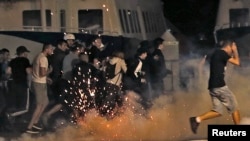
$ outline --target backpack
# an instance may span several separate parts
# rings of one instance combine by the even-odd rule
[[[112,79],[113,78],[118,74],[120,73],[115,74],[115,71],[116,63],[114,64],[110,64],[110,62],[107,62],[106,64],[106,68],[104,72],[104,76],[106,80],[108,79]]]

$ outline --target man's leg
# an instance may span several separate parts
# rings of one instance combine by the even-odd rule
[[[62,104],[58,103],[60,104],[57,104],[51,108],[48,112],[45,113],[45,115],[50,116],[55,113],[62,109]]]
[[[30,133],[34,133],[36,132],[32,129],[34,128],[39,130],[43,129],[37,125],[35,124],[37,124],[39,120],[41,115],[48,104],[49,100],[48,102],[47,89],[47,84],[40,83],[36,83],[34,82],[31,84],[33,84],[32,86],[35,94],[36,100],[37,105],[36,106],[35,110],[33,114],[30,122],[27,128],[28,128],[26,132]]]
[[[199,116],[193,117],[190,118],[190,122],[191,128],[193,132],[193,133],[197,133],[197,130],[199,125],[201,121],[214,118],[221,116],[221,114],[215,111],[211,110],[212,111],[209,111]]]
[[[201,115],[196,117],[197,120],[198,118],[198,122],[200,122],[204,120],[215,118],[221,116],[221,114],[215,111],[211,110],[212,111],[209,111]]]
[[[47,126],[48,128],[48,121],[51,115],[61,110],[62,108],[62,104],[58,103],[60,104],[57,104],[54,106],[47,112],[42,116],[42,121],[46,128]]]
[[[233,112],[232,115],[232,117],[235,125],[236,123],[236,125],[240,124],[240,115],[239,110],[237,110]]]
[[[39,120],[39,114],[41,113],[43,106],[40,104],[39,103],[36,107],[36,108],[33,114],[30,122],[27,128],[29,129],[27,130],[32,130],[33,125],[34,125],[37,120],[38,118]]]

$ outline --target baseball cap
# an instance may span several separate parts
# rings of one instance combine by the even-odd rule
[[[64,36],[64,40],[69,40],[70,39],[75,40],[75,36],[72,34],[67,34]]]
[[[19,46],[18,48],[17,46],[16,53],[18,55],[25,52],[31,52],[24,46]]]

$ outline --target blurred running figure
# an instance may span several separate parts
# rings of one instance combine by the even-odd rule
[[[36,106],[35,110],[33,114],[30,122],[27,128],[26,133],[30,133],[32,134],[39,133],[39,130],[42,130],[42,127],[39,126],[38,123],[41,115],[48,104],[49,102],[47,92],[47,83],[51,82],[52,80],[46,76],[51,72],[51,70],[47,68],[49,68],[47,56],[52,54],[53,52],[53,46],[50,44],[44,44],[41,54],[40,52],[35,58],[33,62],[32,80],[32,84],[31,86],[32,90],[34,93],[35,94]]]
[[[239,111],[237,107],[237,101],[233,93],[227,86],[224,79],[227,62],[229,62],[233,64],[238,66],[240,65],[240,61],[236,44],[234,41],[229,40],[225,40],[222,44],[222,48],[218,50],[217,50],[212,54],[210,62],[210,76],[208,84],[209,93],[211,97],[213,106],[212,110],[198,116],[194,117],[190,117],[190,121],[191,127],[193,133],[197,133],[197,129],[201,121],[222,116],[223,112],[223,105],[226,107],[228,112],[232,114],[232,118],[234,123],[236,125],[240,123],[240,115]]]

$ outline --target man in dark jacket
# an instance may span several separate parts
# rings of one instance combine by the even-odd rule
[[[126,75],[124,75],[124,81],[123,79],[124,85],[124,90],[131,90],[135,92],[140,95],[141,99],[141,101],[140,101],[145,108],[146,108],[151,105],[149,105],[149,98],[148,100],[149,90],[148,83],[146,75],[147,75],[145,69],[145,60],[147,56],[147,48],[141,47],[137,50],[137,51],[135,56],[136,57],[126,61],[128,67]]]
[[[48,120],[51,115],[61,110],[62,106],[62,102],[60,98],[60,94],[65,86],[66,85],[66,81],[63,81],[62,76],[63,59],[67,54],[68,46],[66,41],[62,39],[57,41],[57,46],[54,51],[54,53],[49,59],[50,63],[50,67],[52,67],[52,72],[50,75],[51,80],[52,78],[52,83],[50,86],[53,95],[54,96],[49,98],[52,99],[55,101],[55,105],[44,114],[42,118],[44,126],[48,126]]]
[[[152,85],[152,89],[154,93],[154,98],[158,97],[159,96],[164,93],[164,79],[167,75],[167,74],[172,72],[166,68],[165,59],[164,55],[163,55],[162,51],[164,47],[163,42],[164,40],[161,38],[157,38],[153,40],[153,45],[155,49],[153,53],[150,56],[149,60],[150,76],[150,80]]]
[[[67,47],[67,42],[64,40],[58,40],[57,42],[57,46],[54,51],[54,54],[50,56],[49,60],[52,68],[53,68],[53,70],[51,74],[50,75],[51,79],[52,77],[53,82],[56,82],[60,77],[61,79],[62,74],[62,70],[63,62],[64,57],[67,55],[68,45]]]

